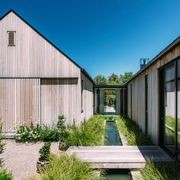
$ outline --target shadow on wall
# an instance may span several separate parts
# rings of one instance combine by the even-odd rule
[[[119,121],[117,118],[118,127],[119,129],[126,138],[128,142],[128,145],[153,145],[152,141],[150,137],[151,136],[146,136],[142,131],[138,125],[137,126],[136,122],[126,117],[121,117]]]

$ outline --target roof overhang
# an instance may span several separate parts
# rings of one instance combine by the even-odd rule
[[[165,48],[157,55],[143,68],[136,73],[125,85],[126,85],[132,81],[133,80],[139,75],[147,69],[153,64],[159,60],[162,56],[172,49],[177,45],[180,44],[180,36],[179,36]]]

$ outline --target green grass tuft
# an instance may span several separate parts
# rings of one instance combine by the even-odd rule
[[[54,156],[56,155],[51,156],[50,161],[50,163],[48,167],[40,172],[41,176],[43,180],[97,180],[98,178],[97,173],[90,168],[90,164],[86,162],[80,160],[73,155],[68,155],[64,153],[59,156]]]
[[[147,161],[145,168],[141,170],[141,175],[142,173],[143,180],[180,180],[180,165],[178,164],[177,163],[175,167],[175,162],[156,162],[156,163],[149,160],[150,161]],[[143,145],[152,145],[152,142],[150,137],[149,136],[145,136],[137,124],[133,121],[127,118],[119,117],[114,118],[116,119],[118,126],[119,131],[124,135],[127,140],[129,146],[130,145],[138,145],[136,146]]]
[[[78,127],[74,126],[70,126],[68,129],[68,135],[66,139],[65,137],[65,141],[64,141],[67,146],[91,146],[102,145],[103,141],[104,131],[105,131],[104,122],[104,116],[99,115],[95,115],[88,120],[83,123]]]
[[[145,168],[141,170],[141,173],[143,177],[143,180],[179,180],[180,178],[180,164],[175,164],[175,162],[156,162],[156,163],[149,161],[147,161]]]
[[[6,170],[1,167],[0,168],[0,180],[12,180],[12,176],[11,173],[7,172],[7,170]]]
[[[142,131],[137,124],[133,121],[127,118],[121,117],[115,117],[119,131],[124,135],[127,140],[129,146],[130,145],[151,145],[153,144],[150,137],[149,136],[145,136]]]

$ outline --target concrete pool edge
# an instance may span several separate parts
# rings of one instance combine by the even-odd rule
[[[143,180],[143,178],[140,171],[138,170],[130,170],[132,180]]]
[[[140,171],[139,170],[129,169],[130,171],[131,176],[132,180],[139,180],[143,179],[143,178]],[[115,120],[119,134],[120,138],[121,138],[122,146],[128,146],[128,143],[126,138],[121,132],[118,126],[117,120]]]
[[[128,146],[128,143],[126,138],[121,132],[118,126],[118,123],[116,119],[112,119],[112,120],[104,120],[104,124],[105,128],[106,126],[107,121],[114,121],[116,125],[119,135],[122,145],[118,145],[121,146]],[[130,175],[132,180],[139,180],[143,179],[143,178],[139,170],[138,169],[134,170],[136,169],[129,169]],[[100,178],[100,173],[99,176]]]
[[[118,125],[117,120],[114,120],[117,126],[117,127],[119,134],[122,144],[122,146],[128,146],[128,143],[124,135],[121,133],[119,127],[118,129]]]

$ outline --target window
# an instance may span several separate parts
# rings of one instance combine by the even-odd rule
[[[81,81],[81,113],[83,113],[83,91],[84,85],[83,87],[84,83],[82,79]]]
[[[146,75],[145,78],[145,134],[148,135],[148,75]]]
[[[15,46],[15,31],[7,31],[8,35],[8,46]]]
[[[176,121],[175,112],[175,103],[176,97],[175,90],[176,92],[175,83],[175,65],[176,64],[172,63],[164,69],[164,73],[165,77],[164,82],[164,145],[171,151],[173,151],[175,146],[175,125]]]

